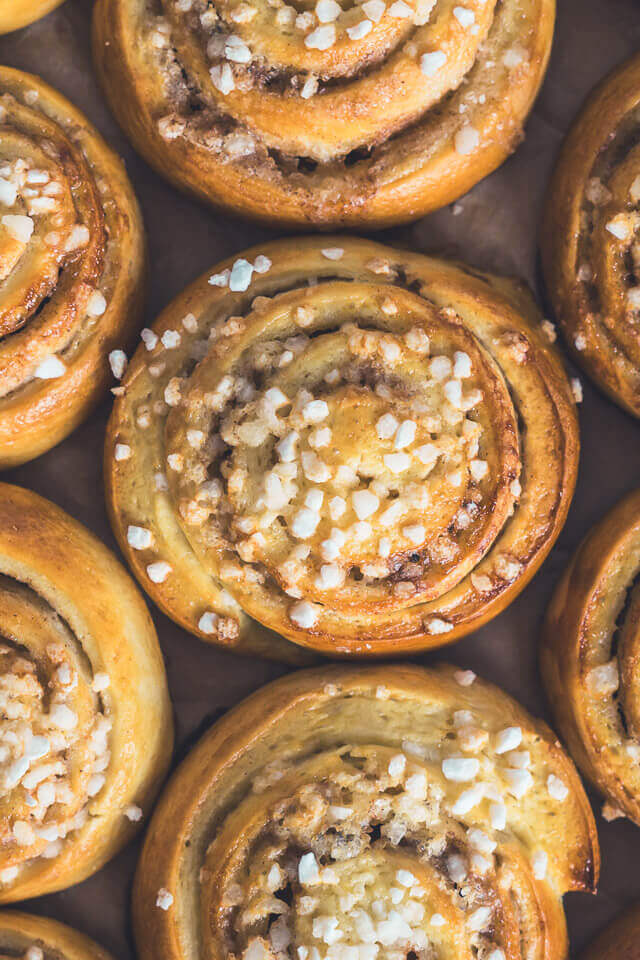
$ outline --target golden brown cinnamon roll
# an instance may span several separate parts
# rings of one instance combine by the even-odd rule
[[[0,380],[0,468],[16,465],[39,455],[67,436],[89,413],[112,379],[108,355],[117,374],[122,350],[139,325],[144,267],[144,243],[140,211],[121,163],[90,124],[67,100],[34,76],[2,67],[0,71]]]
[[[455,199],[503,162],[516,145],[546,68],[554,26],[555,0],[375,0],[341,4],[333,0],[293,5],[281,0],[99,0],[95,7],[94,50],[97,69],[114,112],[139,151],[164,175],[212,204],[246,216],[293,225],[382,225],[414,219]]]
[[[596,939],[581,956],[581,960],[636,960],[640,955],[640,907],[636,905],[627,910],[599,935]]]
[[[640,825],[640,580],[640,490],[625,498],[590,532],[577,551],[556,590],[547,614],[542,651],[542,672],[559,729],[580,769],[605,796],[604,815],[609,819],[625,815]]]
[[[251,250],[200,278],[166,309],[135,354],[111,419],[106,442],[107,496],[115,534],[142,585],[172,618],[201,637],[277,657],[294,655],[291,646],[258,630],[256,621],[297,644],[330,654],[384,655],[436,646],[456,639],[495,616],[517,595],[538,568],[564,522],[575,480],[578,446],[576,418],[570,388],[531,298],[516,285],[436,260],[360,240],[290,239]]]
[[[611,398],[634,416],[640,416],[640,148],[637,141],[640,122],[640,56],[635,56],[607,77],[591,95],[566,140],[548,192],[541,239],[541,251],[547,287],[566,340],[576,360]]]
[[[0,0],[0,35],[26,26],[44,16],[62,3],[64,0]]]
[[[11,911],[1,911],[0,916],[0,959],[5,960],[113,960],[109,954],[86,936],[67,926],[49,918]]]
[[[109,551],[79,524],[47,500],[20,488],[0,483],[0,903],[21,900],[68,887],[95,872],[131,838],[148,808],[166,771],[171,754],[172,718],[163,663],[153,625],[142,599],[131,580]]]
[[[599,868],[598,842],[592,815],[576,770],[551,731],[500,690],[467,672],[443,666],[433,670],[404,666],[361,669],[332,669],[296,672],[254,694],[215,725],[181,765],[159,803],[146,838],[134,889],[134,925],[141,960],[193,960],[203,956],[249,960],[293,957],[356,960],[435,956],[456,960],[476,956],[496,960],[563,960],[567,948],[562,896],[568,890],[594,890]]]

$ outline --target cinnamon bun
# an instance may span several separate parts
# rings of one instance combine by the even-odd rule
[[[286,240],[250,250],[201,277],[167,308],[152,329],[146,329],[115,404],[106,439],[106,487],[112,523],[124,554],[147,592],[176,621],[202,638],[276,657],[296,655],[291,643],[333,655],[387,655],[449,643],[494,617],[519,593],[541,564],[563,524],[574,487],[578,452],[577,420],[570,386],[531,298],[517,285],[458,266],[362,240]]]
[[[0,468],[11,467],[38,456],[66,437],[90,412],[113,380],[110,363],[117,374],[123,349],[139,327],[144,269],[144,246],[141,214],[122,164],[80,112],[38,77],[0,66],[0,368]]]
[[[27,899],[77,884],[103,866],[136,833],[168,767],[172,742],[172,717],[163,663],[154,628],[142,598],[119,563],[95,537],[53,504],[24,489],[0,483],[0,810],[0,903]]]
[[[616,403],[635,416],[640,416],[640,149],[638,142],[640,127],[640,55],[636,55],[606,78],[591,95],[565,141],[548,193],[541,238],[541,251],[547,287],[567,343],[575,360]]]
[[[382,668],[299,671],[260,690],[218,722],[187,757],[162,796],[147,834],[134,888],[134,927],[140,960],[194,960],[201,957],[256,959],[327,956],[334,960],[436,956],[453,960],[475,957],[499,960],[565,960],[568,942],[561,895],[570,890],[593,890],[598,876],[598,843],[592,815],[577,773],[551,731],[499,689],[453,667],[386,666]]]
[[[376,0],[341,4],[333,0],[296,4],[277,0],[97,0],[94,22],[94,59],[103,88],[115,115],[136,147],[161,174],[210,203],[245,216],[292,225],[387,225],[417,218],[456,199],[503,162],[519,142],[525,120],[544,76],[552,40],[555,0]]]

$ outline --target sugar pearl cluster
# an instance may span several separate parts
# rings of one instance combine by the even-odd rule
[[[219,896],[227,911],[228,937],[243,960],[276,960],[297,955],[297,960],[399,960],[411,951],[424,960],[437,952],[439,942],[463,934],[475,956],[504,960],[501,932],[502,913],[494,885],[501,883],[502,860],[496,858],[502,844],[517,843],[530,792],[552,817],[567,800],[570,789],[547,764],[531,761],[537,740],[517,726],[493,727],[474,709],[452,709],[442,737],[401,741],[399,748],[349,744],[290,767],[273,761],[254,779],[253,791],[265,796],[265,826],[248,847],[252,863],[240,865]],[[554,865],[544,847],[525,847],[525,854],[533,880],[545,883]],[[460,670],[461,685],[472,686],[474,674]],[[200,878],[204,894],[211,879],[206,864]],[[376,695],[388,701],[390,693],[380,687]],[[327,696],[337,696],[340,690],[329,684]]]
[[[336,445],[344,434],[341,423],[342,406],[360,400],[351,385],[351,371],[329,370],[319,391],[299,390],[292,399],[279,390],[267,390],[258,405],[275,405],[269,432],[274,431],[276,461],[239,525],[251,534],[236,545],[239,556],[247,561],[277,515],[285,518],[292,552],[278,565],[278,574],[288,595],[302,600],[301,580],[307,585],[303,593],[325,595],[346,585],[355,587],[354,575],[364,574],[365,583],[379,584],[395,574],[387,589],[397,597],[409,599],[416,594],[415,576],[397,576],[410,554],[415,565],[425,558],[413,555],[424,547],[428,532],[421,520],[434,495],[433,484],[446,484],[456,489],[462,487],[467,467],[474,483],[482,480],[488,472],[487,462],[477,456],[482,427],[464,415],[482,401],[478,390],[464,388],[464,379],[472,374],[469,356],[460,351],[452,358],[438,354],[429,361],[431,398],[426,403],[421,395],[408,405],[394,404],[393,392],[382,379],[373,387],[380,403],[373,422],[364,425],[360,443],[346,460]],[[352,356],[393,368],[404,353],[427,357],[430,343],[422,330],[413,327],[402,338],[349,327],[344,329]],[[311,604],[305,601],[291,606],[290,617],[301,627],[313,626],[314,612]],[[463,527],[470,523],[477,502],[468,500]],[[455,555],[458,549],[453,541],[441,548]],[[238,442],[223,431],[225,442]]]
[[[107,673],[94,673],[90,690],[82,689],[87,682],[79,673],[66,646],[60,642],[51,642],[46,646],[44,663],[37,669],[33,661],[12,647],[0,645],[0,795],[11,812],[5,821],[3,842],[11,864],[0,870],[0,883],[9,884],[18,876],[21,866],[36,857],[53,858],[57,856],[67,835],[83,826],[89,815],[89,803],[103,788],[110,759],[109,736],[113,722],[103,710],[94,708],[87,714],[87,699],[98,705],[98,696],[110,687]],[[40,677],[44,668],[49,679],[44,687]]]
[[[346,8],[335,0],[317,0],[313,8],[302,11],[282,0],[268,0],[266,25],[264,21],[265,12],[255,0],[246,0],[230,5],[223,18],[211,8],[200,10],[200,4],[177,0],[176,9],[193,29],[200,33],[210,64],[210,75],[214,87],[224,96],[237,89],[246,90],[253,85],[251,67],[258,59],[252,50],[251,35],[255,22],[261,21],[266,30],[272,30],[300,40],[304,48],[310,51],[326,51],[337,45],[344,46],[356,45],[374,32],[378,26],[402,29],[403,21],[420,28],[428,23],[436,0],[364,0]],[[314,96],[320,88],[320,78],[312,74],[296,74],[291,82],[293,88],[304,100]],[[159,17],[152,26],[152,43],[161,52],[170,42],[170,24]],[[430,77],[446,63],[447,57],[440,51],[424,54],[423,73]],[[457,22],[465,29],[477,32],[473,7],[475,0],[471,0],[468,7],[456,7]],[[165,122],[165,130],[171,135]]]
[[[15,211],[13,213],[3,214],[0,221],[11,238],[20,245],[26,245],[34,234],[34,219],[43,215],[55,215],[60,209],[59,199],[63,192],[63,186],[49,170],[34,167],[26,160],[20,158],[9,162],[3,163],[0,167],[0,202],[3,208]],[[49,246],[57,246],[60,242],[60,237],[47,235],[44,242]],[[68,238],[69,249],[74,249],[77,238]],[[53,220],[50,225],[55,226]]]

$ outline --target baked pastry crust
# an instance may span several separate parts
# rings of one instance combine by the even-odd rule
[[[640,907],[636,904],[614,920],[612,924],[603,931],[581,956],[581,960],[635,960],[638,955],[638,938],[640,934]]]
[[[637,578],[640,571],[640,490],[625,498],[592,529],[578,549],[557,587],[546,616],[541,655],[542,674],[558,727],[581,771],[606,797],[604,815],[610,819],[624,815],[640,825],[640,752],[638,716],[638,649],[640,642],[640,591]]]
[[[640,110],[640,55],[634,56],[609,75],[591,94],[566,139],[548,191],[541,233],[541,254],[547,288],[569,349],[577,362],[614,401],[634,416],[640,416],[640,149],[637,145]]]
[[[600,864],[593,816],[577,773],[552,732],[497,688],[453,667],[384,666],[358,669],[334,668],[296,672],[258,691],[215,724],[183,762],[159,802],[146,837],[134,887],[134,927],[140,959],[189,960],[202,956],[273,957],[279,949],[320,948],[378,943],[380,959],[435,944],[439,956],[450,958],[481,956],[559,960],[567,955],[566,929],[561,897],[568,890],[594,890]]]
[[[326,0],[303,11],[286,4],[246,0],[210,5],[201,0],[177,4],[164,0],[98,0],[94,16],[94,58],[103,89],[118,120],[138,150],[162,175],[217,207],[263,221],[292,226],[383,226],[415,219],[458,198],[504,161],[521,140],[522,128],[545,73],[554,27],[555,0],[469,0],[463,7],[450,0],[424,0],[342,9]]]
[[[13,911],[1,911],[0,916],[0,957],[15,958],[19,960],[33,960],[29,950],[34,948],[43,955],[43,960],[113,960],[110,954],[89,938],[66,925],[49,918]]]
[[[61,4],[64,0],[0,0],[0,34],[7,33],[29,25],[47,14]]]
[[[0,308],[0,468],[12,467],[33,458],[61,442],[91,411],[113,380],[108,354],[126,347],[139,327],[143,295],[145,254],[142,220],[138,205],[122,164],[85,117],[63,97],[35,76],[4,67],[0,69],[0,112],[2,116],[0,180],[0,274],[4,280]],[[116,370],[120,353],[114,353]]]
[[[22,900],[68,887],[96,872],[130,840],[150,805],[168,768],[172,745],[172,716],[163,662],[152,621],[134,584],[112,554],[89,532],[52,503],[22,488],[0,483],[0,740],[3,752],[2,815],[2,851],[0,863],[0,903]]]
[[[307,238],[281,241],[250,250],[206,273],[166,308],[132,359],[107,431],[105,461],[107,500],[113,528],[130,565],[146,590],[169,616],[204,639],[278,658],[300,657],[300,650],[258,627],[256,621],[297,645],[332,655],[382,656],[443,645],[482,625],[507,606],[537,571],[564,523],[574,487],[578,454],[577,420],[569,383],[532,299],[522,286],[460,266],[359,240]]]

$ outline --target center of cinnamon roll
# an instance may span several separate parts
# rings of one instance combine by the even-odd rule
[[[330,954],[332,945],[339,944],[338,953],[345,957],[357,955],[358,960],[404,956],[426,952],[437,936],[439,914],[428,894],[429,872],[405,855],[384,853],[375,846],[356,859],[337,862],[324,871],[325,884],[308,884],[295,902],[295,942],[299,943],[298,956],[305,959]]]
[[[277,434],[250,454],[244,447],[235,447],[231,459],[234,469],[248,468],[247,487],[230,498],[236,509],[246,508],[235,526],[242,538],[238,550],[271,566],[285,590],[296,587],[313,596],[344,585],[351,576],[354,600],[358,600],[357,578],[361,573],[376,581],[387,577],[400,556],[418,564],[424,552],[452,523],[467,498],[471,448],[475,449],[481,428],[472,420],[448,423],[437,413],[448,385],[436,380],[422,398],[411,397],[402,381],[391,387],[383,370],[365,362],[345,371],[356,382],[350,384],[337,369],[329,372],[331,391],[321,387],[317,395],[303,388],[285,408],[291,411],[277,418]],[[248,524],[257,531],[265,527],[265,512],[284,518],[284,525],[262,543],[262,537],[244,539]],[[382,335],[381,351],[399,359],[404,345],[394,337]],[[353,331],[352,338],[379,341],[377,333]],[[469,356],[460,352],[455,362],[470,373]],[[473,466],[478,477],[489,469],[484,461],[476,460]],[[453,368],[451,361],[445,356],[436,359],[434,366]],[[251,468],[259,461],[272,467],[265,475]],[[449,388],[463,399],[460,381],[451,380]],[[270,388],[269,396],[263,395],[257,405],[271,402],[278,388]],[[479,402],[479,392],[466,395],[466,406]],[[233,444],[236,434],[221,435]],[[452,561],[457,553],[452,543],[450,549]],[[273,402],[288,399],[284,393]]]

